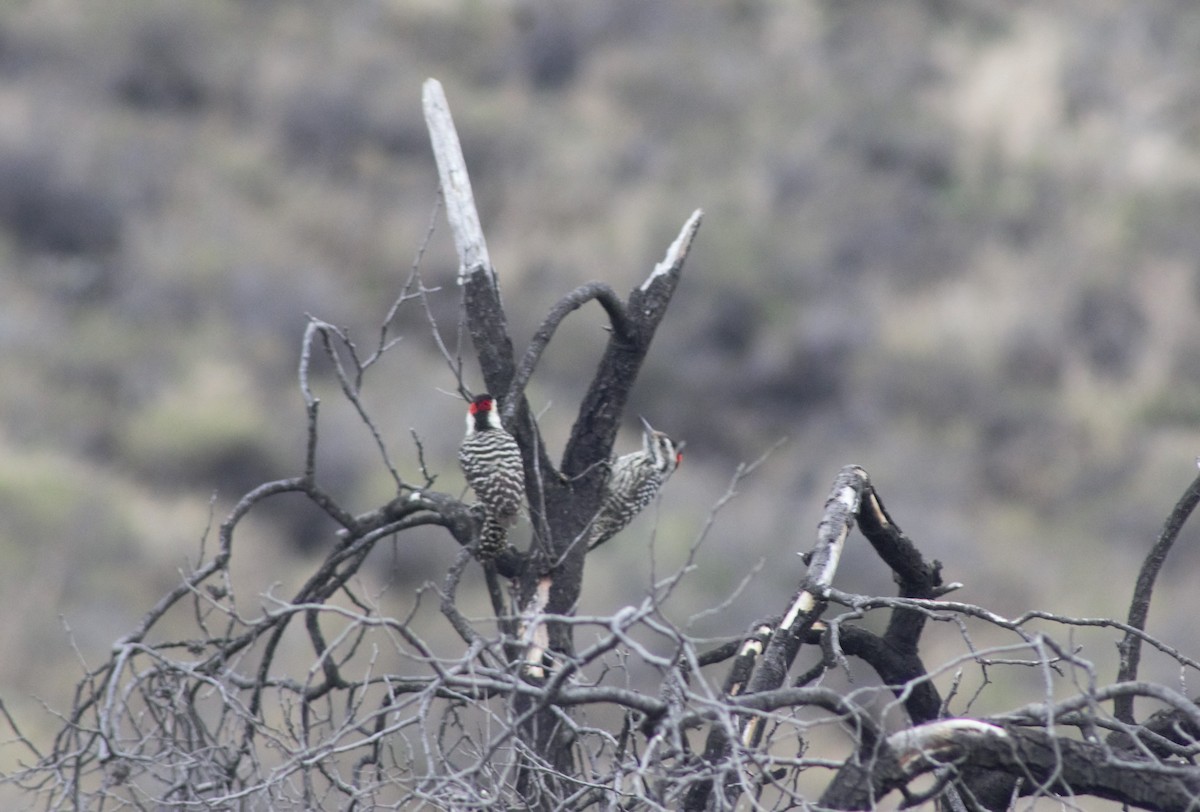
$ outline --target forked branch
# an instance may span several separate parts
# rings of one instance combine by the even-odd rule
[[[534,335],[520,363],[504,401],[504,422],[511,424],[515,415],[515,404],[523,398],[525,389],[542,355],[560,324],[569,314],[590,301],[596,300],[608,314],[614,337],[618,340],[627,340],[630,330],[624,306],[619,297],[607,284],[600,282],[590,282],[576,289],[556,303]]]

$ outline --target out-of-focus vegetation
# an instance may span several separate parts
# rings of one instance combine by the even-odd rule
[[[79,674],[64,623],[85,659],[132,626],[242,492],[259,482],[301,472],[305,418],[294,375],[306,312],[343,326],[369,344],[428,232],[438,193],[420,110],[420,82],[440,77],[453,105],[515,337],[523,342],[557,296],[592,278],[626,289],[643,279],[693,207],[705,208],[705,223],[630,410],[687,441],[687,458],[656,515],[655,571],[678,565],[736,465],[790,437],[720,516],[674,602],[681,620],[729,592],[763,559],[771,563],[727,614],[696,621],[711,634],[735,634],[794,588],[791,551],[807,549],[830,480],[844,462],[868,468],[900,524],[966,588],[963,597],[1007,614],[1038,607],[1076,615],[1122,614],[1141,554],[1192,473],[1200,435],[1200,7],[1193,2],[803,2],[348,2],[338,3],[31,0],[0,5],[0,581],[9,611],[0,630],[0,686],[23,720],[38,716],[29,693],[59,704]],[[456,489],[460,411],[420,310],[403,309],[395,328],[405,338],[374,371],[364,395],[402,475],[420,481],[413,428],[441,488]],[[233,568],[251,596],[303,576],[306,549],[329,542],[329,524],[284,502],[240,544]],[[563,328],[529,392],[551,442],[564,439],[603,319],[586,309]],[[390,496],[390,481],[357,417],[335,405],[323,418],[320,476],[364,511]],[[611,610],[652,583],[646,517],[591,561],[583,609]],[[404,608],[414,585],[439,577],[454,552],[451,540],[430,533],[426,545],[381,554],[373,587]],[[454,336],[455,260],[444,231],[436,231],[421,266],[444,328]],[[1194,601],[1186,530],[1174,575],[1168,572],[1152,626],[1167,641],[1191,635],[1190,614],[1162,611],[1173,599]],[[841,575],[846,590],[889,592],[884,573],[851,550]],[[632,421],[621,451],[638,440]]]

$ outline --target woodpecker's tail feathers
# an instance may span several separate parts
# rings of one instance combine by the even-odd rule
[[[506,529],[485,512],[481,526],[476,551],[476,557],[482,561],[491,560],[504,551],[508,545]]]

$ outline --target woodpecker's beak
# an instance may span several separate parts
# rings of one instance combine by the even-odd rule
[[[646,432],[650,433],[654,433],[655,431],[648,421],[643,417],[639,416],[639,419],[642,423],[645,428]]]

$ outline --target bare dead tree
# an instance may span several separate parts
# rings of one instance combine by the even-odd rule
[[[665,600],[692,571],[691,562],[653,585],[641,602],[605,616],[579,615],[588,545],[579,543],[600,504],[610,452],[629,394],[674,291],[701,218],[696,211],[648,277],[624,298],[599,281],[570,292],[551,309],[520,358],[515,353],[460,150],[440,85],[426,84],[425,109],[460,262],[461,313],[488,389],[502,398],[504,422],[521,446],[533,534],[530,544],[484,563],[494,623],[464,615],[457,594],[482,528],[471,506],[435,488],[418,443],[423,482],[402,479],[362,397],[376,362],[396,345],[389,328],[401,307],[422,307],[463,395],[463,361],[443,344],[427,302],[435,294],[415,270],[382,323],[377,346],[365,354],[343,330],[311,317],[300,350],[299,387],[308,414],[305,465],[300,475],[265,483],[243,496],[216,530],[216,541],[101,663],[84,674],[52,740],[41,744],[22,731],[0,703],[12,769],[0,783],[45,809],[734,809],[869,809],[894,793],[908,806],[933,800],[950,809],[1002,809],[1018,798],[1096,796],[1151,810],[1187,810],[1200,806],[1200,707],[1178,689],[1138,679],[1140,647],[1150,646],[1190,675],[1198,661],[1144,631],[1155,575],[1200,496],[1200,477],[1187,489],[1146,560],[1126,622],[1031,611],[1013,619],[946,597],[958,589],[896,524],[864,468],[848,465],[836,476],[812,545],[797,533],[796,588],[773,617],[735,620],[727,641],[700,640],[662,611]],[[323,559],[293,593],[244,599],[234,587],[244,520],[266,502],[283,493],[300,494],[340,527]],[[561,321],[593,300],[606,312],[611,333],[557,464],[543,441],[524,392]],[[323,485],[317,462],[321,402],[310,385],[311,364],[324,357],[396,484],[396,498],[366,514],[354,515]],[[441,584],[424,587],[410,617],[392,617],[356,586],[361,567],[382,539],[406,537],[419,527],[439,527],[461,550]],[[852,595],[835,587],[839,561],[855,527],[897,582],[895,596]],[[1073,636],[1085,627],[1120,641],[1121,667],[1108,683]],[[976,713],[997,686],[1022,686],[1021,673],[1037,675],[1032,701],[1004,712]],[[458,641],[452,652],[416,632],[415,616],[435,612]],[[956,640],[961,652],[930,665],[919,646]],[[758,464],[739,468],[713,516]],[[1132,699],[1153,700],[1158,710],[1138,722]],[[860,663],[875,676],[869,683],[842,682]]]

